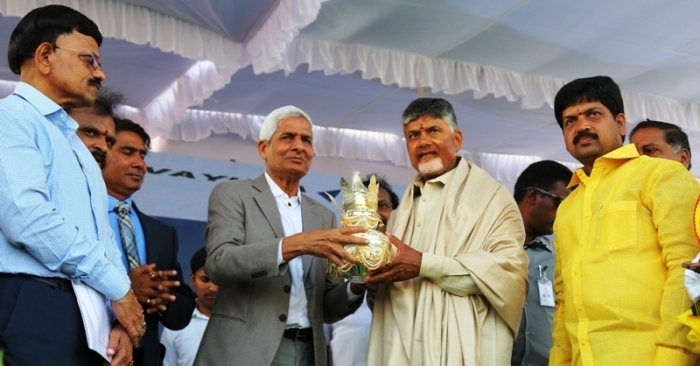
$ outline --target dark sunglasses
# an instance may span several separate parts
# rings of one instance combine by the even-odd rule
[[[540,188],[536,187],[528,187],[534,189],[544,196],[547,196],[553,199],[556,208],[557,207],[558,207],[564,199],[564,198],[558,196],[552,193]]]

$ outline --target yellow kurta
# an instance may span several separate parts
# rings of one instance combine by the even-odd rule
[[[579,185],[559,207],[554,227],[556,255],[554,287],[557,305],[554,317],[553,347],[550,358],[550,366],[570,365],[597,366],[644,365],[667,366],[693,365],[697,357],[687,339],[688,328],[680,324],[675,318],[688,309],[691,303],[684,289],[682,262],[691,260],[699,251],[692,229],[693,208],[700,192],[700,186],[681,164],[668,160],[639,156],[634,145],[627,145],[598,158],[589,177],[580,169],[575,172],[570,186]]]
[[[420,277],[411,280],[380,286],[374,303],[368,365],[434,365],[509,366],[514,334],[518,329],[527,288],[527,257],[523,250],[524,230],[520,213],[511,193],[481,169],[462,159],[456,168],[442,176],[422,184],[419,179],[409,186],[398,209],[392,216],[388,231],[407,244],[423,253]]]

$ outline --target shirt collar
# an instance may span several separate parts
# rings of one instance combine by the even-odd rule
[[[194,318],[198,318],[207,320],[210,318],[208,317],[199,311],[196,305],[192,316]]]
[[[42,115],[46,116],[62,109],[59,105],[31,85],[24,82],[18,82],[14,91],[14,93],[20,96],[35,107]]]
[[[300,196],[300,190],[299,187],[296,196],[290,197],[280,188],[268,174],[266,171],[264,174],[267,182],[273,195],[276,199],[283,198],[287,198],[292,202],[299,202]]]
[[[121,202],[121,201],[110,195],[108,195],[108,207],[110,212],[113,211],[117,204]],[[132,205],[132,199],[133,198],[129,197],[122,202],[126,202],[129,206],[131,209]]]
[[[34,87],[24,82],[18,82],[13,93],[19,96],[35,107],[40,114],[47,117],[54,115],[56,113],[55,118],[49,118],[54,123],[60,124],[68,129],[77,130],[78,125],[67,113],[63,108]]]
[[[627,144],[612,151],[598,158],[594,163],[594,168],[597,166],[605,166],[613,164],[618,161],[621,161],[634,159],[640,156],[634,144]],[[575,171],[575,172],[567,188],[572,188],[580,184],[582,180],[586,179],[588,177],[581,167]]]
[[[535,242],[539,242],[543,244],[548,251],[553,252],[553,244],[552,235],[541,235],[536,237],[531,241],[531,242],[526,245],[526,247],[532,243]]]

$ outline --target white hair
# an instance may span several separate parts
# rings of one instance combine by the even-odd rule
[[[266,116],[261,126],[259,138],[265,141],[270,142],[274,134],[277,130],[279,122],[285,118],[294,117],[300,117],[306,119],[313,130],[313,124],[309,116],[304,111],[297,107],[291,105],[287,105],[274,110]]]

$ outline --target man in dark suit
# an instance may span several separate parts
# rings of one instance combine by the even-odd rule
[[[122,252],[122,260],[129,273],[134,293],[146,312],[147,331],[139,345],[134,351],[134,365],[161,366],[164,354],[164,350],[158,339],[158,322],[168,329],[179,330],[187,326],[195,306],[194,294],[183,281],[181,267],[177,260],[178,244],[177,235],[174,228],[142,213],[131,199],[132,194],[139,190],[146,174],[146,164],[144,160],[150,146],[150,138],[141,126],[127,119],[115,118],[116,139],[107,156],[107,163],[103,171],[103,175],[109,196],[109,218],[119,247]]]
[[[208,224],[206,229],[207,253],[206,271],[211,280],[220,288],[195,361],[195,366],[210,366],[327,365],[327,353],[322,324],[334,322],[352,313],[362,302],[365,286],[342,284],[326,274],[327,259],[339,264],[358,261],[343,249],[344,244],[365,244],[366,240],[350,235],[364,230],[359,228],[336,228],[336,216],[329,210],[300,192],[299,181],[308,171],[313,156],[312,123],[307,114],[293,106],[278,108],[265,118],[261,129],[258,151],[266,166],[266,173],[253,180],[229,181],[218,185],[212,192],[209,203]]]

